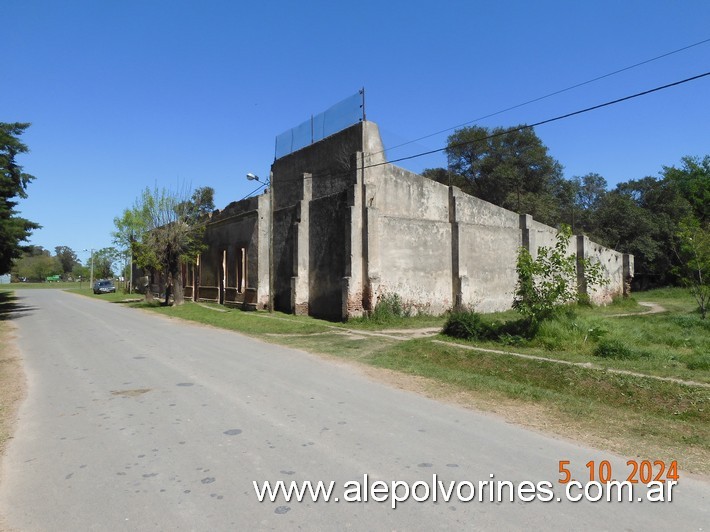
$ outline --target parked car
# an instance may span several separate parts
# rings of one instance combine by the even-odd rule
[[[109,280],[99,280],[95,282],[93,289],[94,294],[112,293],[116,293],[116,288],[113,282]]]

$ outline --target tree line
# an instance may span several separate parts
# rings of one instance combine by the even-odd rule
[[[89,280],[93,260],[93,271],[95,279],[110,279],[120,275],[126,275],[125,266],[122,262],[122,255],[116,248],[110,247],[94,250],[84,263],[79,260],[75,251],[68,246],[56,246],[53,253],[40,246],[29,245],[25,247],[19,258],[15,259],[11,271],[14,281],[43,282],[49,277],[57,276],[64,281],[70,281]]]
[[[605,178],[595,173],[565,179],[562,165],[551,156],[548,149],[532,129],[521,126],[511,129],[472,126],[457,130],[449,137],[446,149],[448,168],[426,169],[422,174],[441,183],[455,185],[471,195],[516,212],[530,214],[541,222],[554,227],[569,225],[575,234],[586,234],[594,241],[612,249],[635,255],[636,289],[684,283],[691,284],[710,275],[710,259],[700,242],[708,234],[710,222],[710,155],[684,157],[675,165],[661,167],[658,176],[647,176],[622,182],[610,189]]]

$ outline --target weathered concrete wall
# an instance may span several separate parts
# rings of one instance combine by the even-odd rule
[[[316,199],[334,194],[347,189],[355,180],[352,165],[352,154],[363,150],[363,123],[360,123],[283,157],[273,162],[271,182],[275,192],[275,202],[277,210],[294,205],[303,198],[303,174],[310,174],[312,179],[312,198]]]
[[[362,151],[365,144],[375,151],[381,151],[381,142],[378,134],[375,141],[366,144],[364,140],[365,132],[375,124],[360,123],[277,160],[272,166],[272,186],[276,208],[275,212],[273,258],[275,267],[274,296],[276,309],[288,312],[305,313],[331,319],[342,319],[348,314],[343,312],[344,300],[348,300],[348,290],[343,287],[348,284],[352,270],[352,253],[361,253],[360,245],[352,252],[352,226],[360,223],[360,213],[353,212],[352,203],[353,187],[357,181],[355,153]]]
[[[367,190],[366,209],[368,216],[368,259],[379,265],[377,276],[369,276],[373,301],[387,294],[397,293],[406,304],[423,312],[439,314],[452,306],[451,270],[451,233],[448,208],[448,187],[392,165],[386,164],[365,169],[365,185]]]
[[[234,306],[248,304],[263,308],[268,302],[268,275],[263,275],[264,264],[268,265],[268,242],[263,241],[268,231],[267,216],[269,204],[268,194],[229,204],[224,210],[214,212],[206,228],[204,238],[207,249],[201,254],[197,271],[197,288],[191,287],[189,293],[198,300],[214,301]]]
[[[294,275],[294,242],[296,231],[295,225],[297,212],[295,206],[278,209],[274,212],[273,228],[274,226],[272,255],[274,280],[272,284],[274,289],[273,299],[275,309],[284,312],[293,312],[291,293],[291,280]]]
[[[611,302],[613,298],[625,294],[625,281],[624,254],[615,251],[595,243],[585,236],[577,236],[577,255],[579,259],[589,259],[591,263],[600,265],[602,269],[604,278],[608,281],[608,284],[590,289],[585,287],[585,290],[590,299],[594,304],[605,305]],[[578,273],[582,273],[583,269]]]
[[[524,245],[535,257],[542,246],[554,247],[557,231],[525,215],[521,216],[385,162],[382,143],[377,125],[363,122],[277,160],[272,167],[272,192],[275,204],[273,235],[274,300],[276,309],[334,319],[344,319],[372,310],[382,295],[395,292],[410,306],[430,313],[440,313],[458,304],[465,304],[484,312],[503,310],[511,307],[517,278],[516,261],[519,248]],[[608,287],[589,295],[596,302],[606,302],[615,294],[622,293],[633,271],[633,257],[624,256],[581,239],[573,239],[568,246],[568,254],[594,257],[603,264],[610,280]],[[264,275],[263,267],[256,272],[260,277]]]
[[[517,280],[516,269],[517,252],[522,243],[518,215],[477,198],[468,195],[455,188],[452,191],[452,221],[458,224],[458,249],[453,252],[459,256],[459,267],[461,303],[482,312],[491,312],[509,309],[512,305],[514,288]]]
[[[310,201],[309,249],[303,251],[308,254],[309,268],[304,274],[309,285],[309,312],[311,316],[334,320],[342,320],[343,279],[345,275],[346,247],[346,228],[347,190],[335,194]]]

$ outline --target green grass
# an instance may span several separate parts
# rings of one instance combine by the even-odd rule
[[[442,327],[445,321],[445,317],[439,316],[433,316],[425,314],[417,314],[419,315],[381,318],[377,317],[372,318],[368,317],[354,318],[349,320],[340,326],[348,329],[365,330],[402,329],[408,329],[438,327]]]
[[[68,289],[89,287],[90,285],[89,281],[75,282],[67,282],[62,281],[58,282],[51,282],[33,283],[29,282],[25,283],[12,283],[8,285],[2,285],[2,287],[6,287],[13,290],[30,289]]]
[[[158,303],[150,304],[143,302],[131,304],[134,306],[147,309],[160,314],[198,322],[204,324],[240,332],[254,336],[269,334],[289,335],[294,334],[309,334],[327,332],[332,330],[326,323],[309,317],[292,315],[276,312],[272,314],[263,311],[253,312],[247,312],[236,309],[231,309],[215,304],[199,304],[188,302],[180,306],[165,307]]]
[[[535,338],[508,337],[498,341],[464,342],[468,344],[494,349],[504,349],[517,352],[576,362],[588,362],[602,367],[635,371],[648,374],[710,383],[710,371],[706,370],[710,362],[710,320],[702,320],[695,310],[695,303],[687,292],[681,289],[663,289],[635,295],[637,300],[657,303],[670,310],[664,313],[615,317],[610,315],[624,313],[636,308],[642,312],[649,310],[634,301],[621,301],[607,307],[577,308],[571,313],[563,313],[554,320],[544,322]],[[508,312],[481,316],[483,322],[493,326],[519,319],[517,313]]]

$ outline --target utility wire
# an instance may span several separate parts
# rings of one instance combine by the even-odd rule
[[[239,200],[237,201],[241,201],[248,198],[252,196],[262,189],[263,188],[264,188],[269,185],[265,184],[262,184],[257,188],[253,191],[248,194]]]
[[[537,102],[580,87],[635,68],[669,56],[706,43],[710,42],[709,38],[655,57],[614,71],[568,87],[524,102],[492,113],[455,126],[444,129],[397,145],[377,153],[381,153],[384,151],[390,151],[450,131],[466,126],[497,115]]]
[[[394,163],[440,152],[450,148],[455,148],[472,144],[478,142],[487,140],[510,133],[532,128],[602,108],[643,96],[669,88],[697,80],[704,77],[710,76],[710,72],[706,72],[698,75],[631,95],[583,109],[558,116],[531,124],[508,129],[503,131],[474,141],[470,141],[454,144],[444,147],[392,160],[387,162],[367,165],[362,168],[369,168]]]
[[[506,129],[497,133],[476,140],[458,143],[443,147],[388,161],[364,165],[359,169],[366,169],[395,163],[441,152],[451,148],[456,148],[488,140],[514,132],[521,131],[550,123],[616,104],[687,83],[709,76],[710,71],[704,73],[644,91],[572,112],[568,113],[527,125]],[[311,179],[345,177],[350,175],[350,170],[339,172],[332,172],[312,173]],[[278,179],[278,183],[284,183],[299,180],[303,177],[298,176],[290,178]],[[263,185],[242,199],[244,199],[267,185]],[[367,155],[374,155],[380,152]]]

